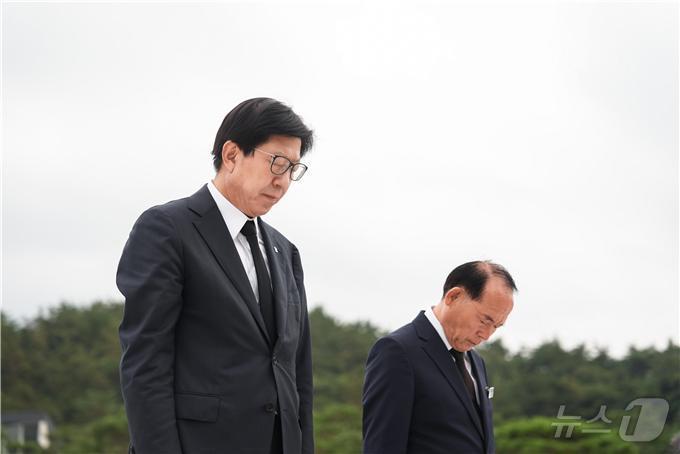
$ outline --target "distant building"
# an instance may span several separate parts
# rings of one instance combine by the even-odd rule
[[[37,443],[41,448],[46,449],[50,447],[50,435],[54,429],[54,425],[51,419],[47,413],[38,411],[22,411],[18,412],[3,412],[1,416],[2,432],[7,441],[14,444],[24,444],[28,442]]]

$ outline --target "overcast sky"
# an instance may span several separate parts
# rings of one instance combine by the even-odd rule
[[[213,176],[210,149],[223,116],[240,101],[257,96],[271,96],[290,104],[315,131],[318,142],[307,160],[311,170],[265,218],[301,249],[310,306],[323,305],[326,311],[344,321],[367,320],[390,331],[412,320],[418,311],[438,301],[444,279],[454,266],[473,259],[492,259],[508,267],[519,287],[514,312],[496,335],[514,350],[558,337],[568,348],[582,342],[620,355],[631,345],[664,347],[670,337],[678,341],[678,3],[489,3],[311,4],[271,4],[2,4],[2,215],[2,308],[19,320],[64,301],[85,305],[97,299],[122,299],[114,284],[117,262],[134,220],[147,207],[192,194]]]

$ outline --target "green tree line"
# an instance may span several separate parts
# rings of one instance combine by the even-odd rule
[[[486,361],[491,383],[496,391],[493,401],[498,453],[662,453],[667,451],[672,436],[680,431],[680,347],[669,341],[665,349],[630,349],[624,358],[614,359],[604,350],[593,353],[583,346],[568,350],[555,341],[545,343],[534,349],[512,353],[499,341],[493,341],[480,349]],[[97,302],[86,308],[64,304],[22,324],[2,313],[2,390],[2,412],[21,410],[38,410],[47,412],[55,422],[56,429],[49,452],[69,454],[125,453],[128,445],[127,425],[119,386],[118,367],[120,352],[117,330],[122,314],[122,303]],[[382,332],[368,322],[341,323],[318,307],[310,312],[313,347],[315,391],[315,425],[317,454],[357,454],[361,452],[361,392],[365,362],[369,349]],[[623,441],[618,433],[627,403],[642,397],[658,397],[669,401],[670,409],[663,433],[654,442],[636,443]],[[604,404],[609,422],[593,422],[588,427],[611,430],[601,434],[586,434],[575,429],[570,438],[555,438],[558,408],[565,405],[564,415],[582,416],[582,424],[594,418]],[[34,446],[23,449],[23,453],[44,452]]]

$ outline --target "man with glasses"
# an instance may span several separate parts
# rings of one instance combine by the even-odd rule
[[[212,152],[216,176],[192,196],[148,209],[138,219],[125,246],[118,269],[117,286],[125,297],[125,310],[119,332],[123,352],[120,367],[122,389],[131,437],[130,451],[140,454],[203,453],[312,454],[314,450],[312,423],[312,377],[310,336],[302,268],[298,248],[260,218],[285,195],[292,182],[301,179],[308,167],[299,161],[312,147],[313,133],[289,107],[270,98],[256,98],[241,103],[227,115],[218,131]]]
[[[472,348],[487,340],[505,322],[513,307],[513,293],[516,289],[513,278],[502,266],[488,261],[467,262],[454,269],[445,281],[442,297],[438,304],[423,311],[410,323],[377,341],[371,350],[367,362],[363,396],[363,414],[364,454],[417,454],[482,453],[491,454],[495,452],[490,400],[493,396],[493,389],[487,381],[486,368],[481,356]]]

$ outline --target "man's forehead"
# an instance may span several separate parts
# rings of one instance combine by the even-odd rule
[[[270,153],[286,157],[292,161],[300,161],[301,139],[296,137],[282,136],[271,136],[269,139],[257,147]]]
[[[484,308],[489,312],[500,315],[504,317],[511,312],[514,302],[514,291],[501,280],[494,282],[490,279],[483,291],[480,299]]]

